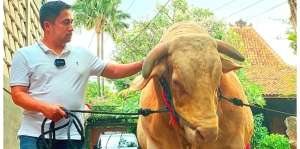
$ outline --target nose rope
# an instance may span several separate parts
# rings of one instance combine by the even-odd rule
[[[289,113],[281,111],[268,108],[265,108],[254,105],[247,104],[243,103],[243,101],[241,99],[237,98],[230,98],[223,96],[222,92],[220,88],[218,88],[218,95],[219,101],[223,99],[226,101],[227,101],[233,104],[233,105],[242,107],[244,106],[254,108],[260,109],[262,110],[271,112],[280,114],[288,116],[296,116],[296,114]]]
[[[172,94],[171,89],[166,79],[164,78],[160,78],[159,81],[162,87],[163,87],[162,96],[164,103],[168,111],[169,117],[170,118],[169,123],[173,126],[179,126],[179,119],[186,125],[192,129],[196,129],[196,127],[192,124],[189,122],[183,117],[178,113],[177,113],[175,108]]]

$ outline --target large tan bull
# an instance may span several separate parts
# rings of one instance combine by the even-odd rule
[[[240,66],[222,57],[219,52],[237,60],[245,59],[235,50],[229,45],[221,41],[213,39],[202,27],[192,22],[180,22],[170,27],[163,36],[160,42],[146,57],[142,72],[143,76],[136,79],[133,83],[132,87],[136,89],[142,89],[140,105],[143,108],[159,109],[165,106],[162,95],[163,89],[159,81],[160,78],[165,78],[169,85],[172,93],[173,107],[178,115],[177,125],[170,124],[170,117],[168,113],[163,113],[153,114],[146,117],[140,116],[138,121],[137,136],[142,149],[191,149],[195,148],[204,149],[243,149],[250,141],[253,129],[253,122],[252,113],[249,107],[242,107],[236,106],[229,102],[218,98],[218,87],[224,96],[230,98],[240,98],[244,103],[248,103],[240,83],[233,70],[239,69]]]

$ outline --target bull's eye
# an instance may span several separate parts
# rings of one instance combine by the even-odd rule
[[[174,86],[172,87],[174,91],[174,94],[176,94],[180,96],[186,94],[186,91],[182,83],[177,80],[173,80],[172,85]]]

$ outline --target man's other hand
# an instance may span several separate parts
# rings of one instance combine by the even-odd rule
[[[55,122],[59,121],[61,119],[66,116],[66,115],[65,111],[60,107],[62,106],[57,105],[53,105],[49,104],[47,105],[46,105],[44,109],[42,111],[43,115],[47,118],[53,120]]]

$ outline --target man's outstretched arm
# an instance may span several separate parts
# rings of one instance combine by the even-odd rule
[[[137,73],[141,70],[143,65],[143,61],[138,61],[140,62],[135,62],[127,64],[120,64],[108,63],[104,69],[102,73],[102,76],[107,78],[114,79],[122,78],[127,77],[133,75]]]

